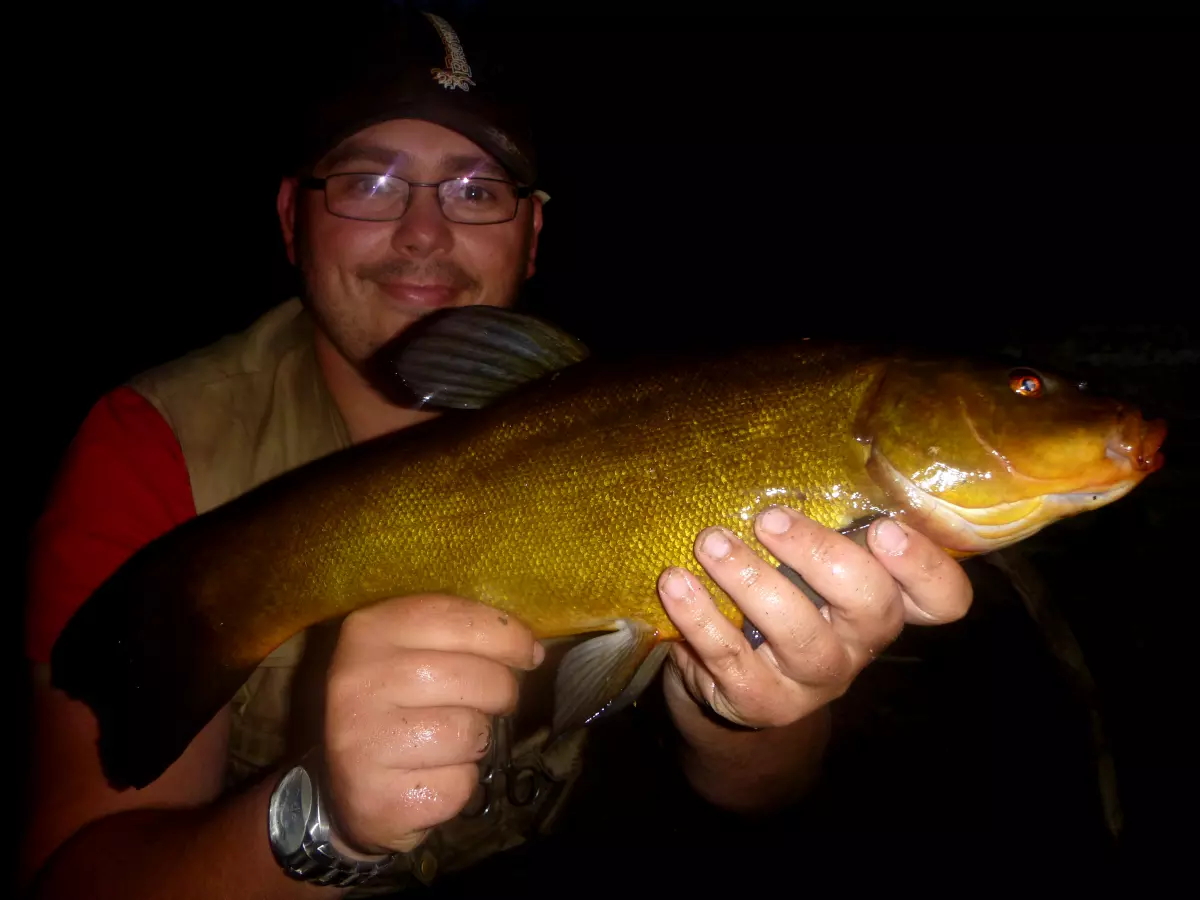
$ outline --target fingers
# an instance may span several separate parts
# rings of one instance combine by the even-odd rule
[[[516,708],[519,684],[510,669],[490,659],[435,650],[404,650],[385,657],[366,660],[356,665],[331,668],[328,683],[328,705],[330,709],[361,710],[366,699],[373,710],[386,706],[418,709],[437,707],[465,707],[493,715],[506,715]]]
[[[831,682],[843,677],[849,660],[829,623],[809,600],[777,570],[725,529],[708,529],[699,536],[695,548],[696,557],[714,580],[762,632],[779,667],[787,677],[813,684]],[[707,666],[722,666],[734,673],[746,663],[730,656],[727,646],[740,653],[750,649],[740,630],[721,613],[695,578],[686,576],[697,590],[697,597],[690,600],[687,610],[692,619],[687,632],[677,623],[685,638]],[[663,587],[675,586],[673,581]]]
[[[971,603],[971,587],[965,573],[945,552],[919,533],[889,519],[878,520],[868,531],[866,548],[788,508],[776,507],[764,511],[755,521],[755,536],[772,555],[793,569],[828,602],[820,610],[789,579],[726,528],[710,528],[698,535],[694,554],[707,573],[764,635],[765,643],[755,652],[738,627],[721,612],[701,581],[684,569],[669,569],[660,576],[659,591],[665,609],[685,641],[671,652],[678,678],[694,699],[733,721],[757,726],[784,724],[811,713],[845,691],[859,671],[898,636],[906,620],[932,625],[962,617]]]
[[[326,743],[327,753],[353,767],[380,766],[388,768],[409,770],[440,767],[478,761],[486,755],[492,743],[491,718],[475,710],[458,707],[423,709],[408,709],[390,706],[374,715],[361,715],[358,710],[349,710],[344,706],[332,706],[328,713],[336,720],[331,722]]]
[[[544,651],[536,641],[528,627],[512,616],[477,602],[444,595],[432,594],[390,599],[359,610],[348,616],[342,626],[343,635],[356,643],[373,644],[380,648],[422,648],[469,654],[488,658],[504,665],[528,670],[534,668],[544,655]]]
[[[906,621],[912,624],[936,625],[954,621],[964,616],[969,609],[973,598],[972,585],[964,570],[943,550],[922,534],[890,519],[880,519],[872,525],[868,533],[868,545],[881,565],[901,587]]]
[[[682,569],[669,569],[660,576],[659,590],[664,599],[664,607],[683,637],[714,673],[721,673],[731,680],[737,680],[745,677],[747,665],[755,664],[748,644],[739,629],[719,611],[708,593],[692,574]]]
[[[863,666],[897,637],[904,623],[904,608],[899,587],[888,571],[872,554],[844,536],[786,507],[774,507],[763,512],[755,522],[755,535],[771,553],[797,571],[828,603],[828,620],[838,638],[851,653],[857,666]],[[765,627],[747,610],[761,631]]]
[[[711,707],[717,714],[737,723],[757,727],[785,723],[792,720],[799,685],[786,679],[772,663],[768,645],[755,652],[740,631],[717,607],[710,595],[695,577],[683,570],[673,569],[661,576],[659,585],[665,609],[685,640],[671,648],[671,657],[686,689],[696,702]]]
[[[325,753],[339,819],[351,843],[364,848],[412,849],[431,828],[456,816],[469,801],[479,778],[478,762],[488,751],[491,738],[490,716],[510,714],[517,707],[518,685],[513,669],[533,669],[543,661],[544,651],[523,623],[483,604],[443,595],[423,595],[384,601],[350,614],[343,623],[326,680]]]

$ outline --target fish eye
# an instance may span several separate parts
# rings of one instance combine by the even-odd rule
[[[1035,397],[1040,396],[1043,392],[1043,378],[1035,370],[1024,368],[1018,368],[1009,373],[1009,385],[1014,392],[1022,396]]]

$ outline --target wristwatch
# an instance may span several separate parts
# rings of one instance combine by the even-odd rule
[[[331,842],[331,826],[328,809],[322,802],[320,755],[314,748],[282,777],[271,796],[268,811],[268,829],[270,845],[275,858],[287,875],[297,880],[323,885],[342,887],[363,884],[393,866],[400,854],[393,853],[364,859],[350,857],[338,851]]]

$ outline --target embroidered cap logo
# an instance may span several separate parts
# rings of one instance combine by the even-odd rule
[[[444,18],[430,13],[423,13],[437,30],[442,40],[446,53],[445,62],[448,69],[432,68],[431,72],[437,82],[442,86],[449,89],[461,89],[465,92],[476,83],[471,80],[472,73],[467,61],[461,44],[455,31]]]

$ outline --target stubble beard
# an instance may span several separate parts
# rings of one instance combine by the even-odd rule
[[[331,297],[313,286],[319,283],[313,274],[312,255],[306,232],[298,220],[295,241],[298,273],[300,277],[300,300],[331,344],[351,365],[360,371],[375,351],[419,320],[420,316],[389,334],[379,334],[372,328],[368,311],[364,310],[360,299],[337,292]],[[362,267],[357,275],[369,278],[435,272],[438,277],[466,290],[476,288],[479,283],[453,262],[434,261],[431,265],[404,260],[393,260],[386,263]],[[504,305],[513,307],[524,283],[524,271],[533,237],[532,220],[524,231],[517,260],[501,295],[506,298]]]

